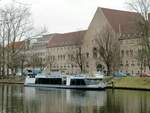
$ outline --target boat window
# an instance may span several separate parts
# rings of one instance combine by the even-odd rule
[[[70,85],[86,85],[84,79],[71,79]]]
[[[35,83],[38,84],[50,84],[55,85],[62,84],[62,79],[60,78],[37,78]]]
[[[86,79],[85,81],[86,85],[94,85],[99,84],[101,80],[99,79]]]
[[[63,80],[62,84],[65,85],[66,85],[66,80]]]
[[[34,74],[29,74],[27,75],[31,78],[35,78],[36,75]]]

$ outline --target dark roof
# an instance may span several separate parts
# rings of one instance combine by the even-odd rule
[[[67,33],[61,34],[56,34],[51,38],[53,39],[50,39],[48,44],[48,48],[56,47],[69,46],[76,45],[80,45],[82,42],[82,40],[86,31],[85,29],[84,31],[80,31]]]
[[[126,11],[123,11],[111,9],[101,8],[105,16],[112,27],[116,32],[129,33],[135,33],[136,29],[137,29],[136,22],[135,20],[138,15],[139,17],[138,13]]]

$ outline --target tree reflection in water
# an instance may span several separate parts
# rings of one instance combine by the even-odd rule
[[[146,91],[140,91],[124,90],[107,90],[107,101],[105,106],[104,104],[105,109],[103,113],[150,113],[150,92]]]

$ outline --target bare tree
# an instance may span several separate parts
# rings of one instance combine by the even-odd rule
[[[140,41],[139,45],[141,46],[142,50],[142,54],[139,54],[139,58],[141,58],[143,59],[144,57],[144,61],[146,60],[147,64],[146,62],[146,65],[145,65],[145,62],[141,62],[142,63],[144,63],[144,64],[141,65],[145,66],[143,65],[147,66],[149,67],[149,71],[150,69],[150,37],[149,39],[150,35],[150,22],[148,18],[148,16],[150,12],[150,0],[134,0],[131,2],[127,3],[130,9],[136,12],[137,12],[138,16],[137,15],[135,19],[137,26],[138,33],[139,31],[141,35],[140,34],[139,43]],[[138,59],[140,60],[142,59]],[[144,56],[141,56],[142,55]]]
[[[78,31],[77,33],[73,34],[74,36],[74,42],[73,42],[75,47],[77,48],[74,50],[68,51],[68,58],[69,64],[70,62],[73,69],[74,65],[76,68],[78,66],[80,70],[81,73],[85,72],[85,65],[86,59],[85,55],[82,51],[82,44],[83,38],[85,34],[85,31]]]
[[[48,49],[47,52],[48,53],[46,57],[46,64],[51,72],[52,69],[52,65],[54,64],[55,60],[55,55],[54,57]]]
[[[74,64],[75,65],[79,65],[77,66],[81,69],[80,70],[81,73],[85,71],[84,68],[85,64],[85,60],[86,58],[84,54],[82,52],[81,46],[79,45],[76,50],[76,53],[75,51],[69,52],[69,61],[71,62],[72,68]]]
[[[19,54],[17,59],[18,61],[18,68],[22,69],[21,70],[21,75],[23,75],[23,73],[25,66],[26,61],[27,63],[27,58],[26,54],[22,52],[23,53]]]
[[[0,43],[0,76],[2,76],[2,53],[1,55],[2,51],[2,47]]]
[[[24,43],[26,43],[27,39],[41,35],[44,32],[36,33],[34,31],[33,26],[30,16],[31,18],[30,9],[26,5],[14,4],[10,4],[6,6],[5,7],[0,9],[0,39],[2,46],[2,67],[2,75],[8,75],[9,73],[10,68],[11,70],[11,72],[14,76],[16,72],[16,66],[17,62],[16,61],[18,60],[15,60],[19,54],[23,51],[21,50],[26,49],[24,44],[20,46],[23,46],[16,49],[16,42],[23,40],[25,40]]]
[[[102,31],[98,32],[97,31],[96,37],[96,41],[95,39],[96,44],[96,48],[97,52],[98,53],[97,58],[105,64],[107,69],[107,75],[110,75],[112,71],[114,71],[115,68],[119,66],[117,65],[121,62],[119,61],[120,57],[120,48],[119,41],[117,35],[110,27],[106,26],[107,27],[104,27]]]
[[[30,65],[33,69],[36,68],[41,68],[39,69],[43,70],[45,66],[43,63],[42,58],[36,55],[36,54],[32,54],[34,55],[31,55],[29,60],[28,61],[28,65]]]
[[[24,6],[19,6],[12,4],[10,5],[0,9],[0,16],[1,22],[0,31],[0,36],[2,40],[3,50],[3,75],[5,75],[5,71],[7,68],[7,75],[8,73],[8,69],[11,68],[13,74],[15,74],[15,70],[16,70],[14,65],[16,64],[15,60],[14,60],[16,56],[17,52],[15,49],[15,42],[18,41],[22,40],[23,37],[27,37],[27,36],[29,32],[32,28],[31,23],[29,19],[30,15],[29,8],[28,8]],[[12,64],[11,66],[8,64]],[[5,66],[7,67],[5,70]],[[7,47],[4,46],[8,45],[7,46]]]
[[[137,62],[138,60],[138,64],[140,67],[140,74],[144,73],[143,72],[143,70],[144,72],[147,64],[146,60],[146,56],[144,50],[140,49],[139,49],[137,55],[136,56]]]

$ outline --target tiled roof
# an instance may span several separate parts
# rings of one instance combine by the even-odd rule
[[[80,45],[82,42],[82,40],[86,31],[85,29],[84,31],[80,31],[67,33],[61,34],[55,34],[52,38],[50,41],[49,39],[48,48],[56,47],[69,46],[76,45]]]
[[[25,41],[17,41],[19,42],[10,43],[9,46],[6,47],[13,47],[13,45],[15,49],[18,49],[25,48]]]
[[[139,16],[138,13],[133,12],[123,11],[111,9],[101,8],[105,16],[112,27],[116,32],[129,33],[135,33],[136,30],[137,32],[137,27],[135,23],[137,22],[135,21],[137,16]]]

